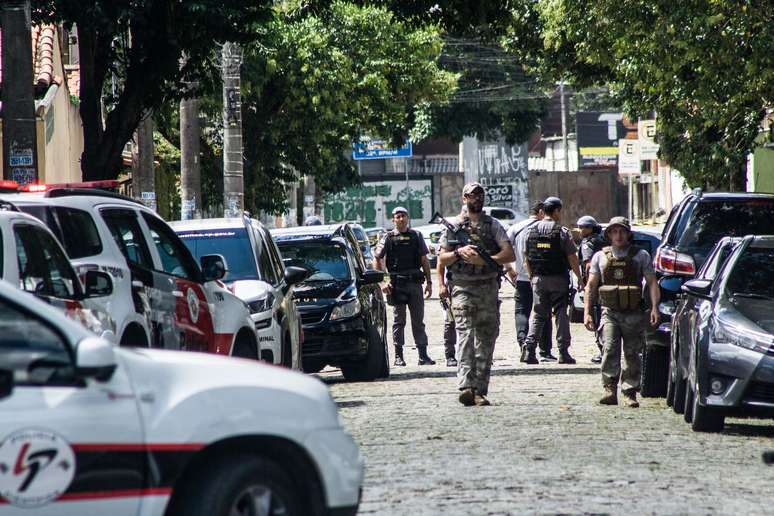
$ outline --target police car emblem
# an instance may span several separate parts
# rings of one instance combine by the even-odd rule
[[[40,507],[53,501],[65,493],[74,478],[76,467],[75,453],[67,441],[59,435],[48,430],[32,429],[23,429],[11,434],[0,443],[0,496],[13,505],[24,508]]]
[[[198,321],[200,310],[199,300],[194,290],[189,288],[186,295],[190,318],[193,323],[197,323]]]

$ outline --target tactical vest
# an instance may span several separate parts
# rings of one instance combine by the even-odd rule
[[[638,252],[637,248],[630,246],[626,256],[619,258],[615,257],[611,247],[606,247],[602,250],[606,259],[606,263],[602,270],[602,284],[599,289],[600,302],[603,307],[618,311],[628,311],[640,309],[642,304],[642,278],[633,259]]]
[[[491,216],[482,213],[478,227],[472,225],[470,220],[467,216],[463,218],[460,227],[464,229],[468,234],[472,244],[481,246],[491,256],[499,253],[502,250],[495,238],[493,227],[493,220]],[[455,278],[462,279],[486,279],[498,276],[499,271],[492,271],[488,265],[478,266],[466,263],[462,260],[458,260],[451,264],[448,268],[452,273]],[[463,247],[461,243],[455,247]]]
[[[603,237],[599,234],[593,234],[583,238],[578,249],[578,259],[581,266],[581,271],[584,281],[588,281],[588,276],[585,265],[583,266],[584,262],[583,251],[584,248],[590,246],[592,250],[592,256],[605,248],[607,243]],[[589,257],[588,261],[590,261]]]
[[[389,272],[395,273],[415,271],[421,268],[421,261],[419,253],[420,245],[419,241],[420,237],[416,231],[409,229],[406,233],[401,233],[394,231],[390,232],[386,238],[386,255],[387,259],[386,264]]]
[[[530,270],[533,275],[558,275],[566,273],[569,269],[567,257],[562,249],[561,242],[561,225],[555,222],[553,227],[550,233],[546,234],[539,231],[539,224],[530,228],[527,238],[526,253]]]

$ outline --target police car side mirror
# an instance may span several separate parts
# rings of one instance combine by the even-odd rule
[[[12,394],[14,385],[14,374],[12,370],[0,369],[0,399],[8,397]]]
[[[374,270],[370,270],[363,272],[357,282],[361,285],[367,285],[376,284],[382,282],[384,278],[384,273],[380,271]]]
[[[711,295],[712,281],[703,279],[692,279],[682,285],[682,291],[693,296],[705,299],[709,299]]]
[[[80,378],[93,378],[102,382],[109,380],[113,374],[117,366],[113,345],[101,338],[97,337],[88,337],[79,342],[76,348],[76,356],[75,365],[76,375]]]
[[[87,271],[85,278],[85,297],[102,297],[111,295],[113,291],[113,284],[111,276],[105,272],[97,271]]]
[[[201,257],[200,261],[204,282],[219,280],[225,276],[228,270],[225,258],[222,255],[216,254],[206,255]]]
[[[285,268],[284,277],[285,281],[288,286],[292,285],[297,284],[303,281],[309,276],[310,272],[309,270],[302,267],[293,266],[289,266]]]

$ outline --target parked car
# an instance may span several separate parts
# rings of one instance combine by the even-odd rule
[[[348,223],[354,235],[358,242],[361,251],[365,259],[367,268],[373,268],[374,254],[367,233],[361,225],[354,223]]]
[[[90,271],[101,271],[111,274],[114,289],[110,295],[94,299],[101,309],[110,313],[116,323],[117,340],[121,346],[149,347],[193,351],[201,351],[259,359],[259,347],[253,323],[246,304],[230,292],[218,280],[225,275],[225,263],[220,255],[202,256],[200,267],[186,247],[169,226],[150,209],[139,202],[121,195],[101,190],[87,189],[56,188],[34,193],[2,194],[2,199],[13,202],[21,211],[31,214],[45,223],[65,248],[77,273],[84,276]]]
[[[526,218],[526,216],[518,213],[513,209],[502,207],[484,207],[482,212],[500,221],[506,230],[513,224]]]
[[[411,228],[421,233],[428,249],[428,258],[431,269],[435,269],[437,265],[437,259],[440,248],[440,240],[445,229],[443,225],[439,224],[430,224]]]
[[[20,289],[29,292],[65,313],[70,318],[79,322],[95,334],[111,341],[116,342],[115,322],[109,313],[100,307],[94,299],[111,295],[114,286],[108,273],[97,271],[87,271],[83,278],[83,284],[73,268],[63,248],[48,228],[37,218],[21,212],[11,203],[0,201],[0,274],[3,280]]]
[[[310,275],[295,288],[295,295],[302,320],[305,338],[302,348],[303,367],[306,372],[318,372],[328,365],[339,367],[347,380],[358,381],[389,377],[389,365],[386,332],[386,306],[379,284],[383,277],[383,272],[368,269],[358,242],[348,224],[326,225],[271,230],[287,266],[305,267]]]
[[[654,259],[654,263],[661,288],[661,301],[659,307],[661,318],[660,324],[656,330],[649,333],[643,353],[642,382],[642,396],[666,396],[667,386],[672,319],[680,291],[679,285],[693,277],[717,242],[724,236],[743,236],[749,234],[774,234],[774,194],[736,193],[705,193],[695,190],[671,211],[662,238]]]
[[[714,258],[722,264],[716,274],[711,274],[715,268],[712,263],[701,271],[703,275],[683,283],[682,289],[686,296],[680,319],[675,321],[677,331],[673,404],[676,410],[683,410],[685,419],[697,431],[722,431],[726,416],[754,416],[774,417],[774,307],[774,236],[747,236],[740,243],[727,242],[717,248]],[[722,261],[726,250],[731,253]],[[684,403],[677,402],[682,394]]]
[[[119,348],[85,330],[51,306],[6,284],[0,284],[0,433],[0,512],[5,515],[68,516],[97,515],[122,516],[205,516],[227,514],[356,514],[363,477],[363,460],[352,437],[341,427],[336,405],[323,382],[292,371],[245,360],[194,353],[185,354],[161,350]]]
[[[263,360],[295,369],[301,369],[301,343],[303,332],[292,290],[293,286],[305,276],[306,270],[286,268],[279,252],[270,234],[258,220],[245,216],[241,218],[223,219],[205,219],[171,222],[170,224],[197,260],[212,254],[219,254],[225,258],[227,273],[222,279],[228,289],[247,304],[257,333]]]

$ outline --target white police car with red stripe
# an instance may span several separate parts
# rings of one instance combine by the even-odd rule
[[[363,462],[355,443],[340,425],[337,408],[323,382],[299,373],[252,361],[194,353],[178,353],[162,350],[119,348],[90,333],[47,304],[0,281],[0,513],[4,515],[67,516],[181,515],[190,516],[356,514],[363,477]]]
[[[139,202],[124,196],[101,190],[63,187],[47,188],[43,185],[33,185],[38,193],[5,193],[0,197],[43,221],[62,243],[79,275],[85,276],[89,271],[107,272],[112,276],[114,288],[111,295],[95,300],[116,322],[116,339],[119,345],[208,352],[258,359],[260,355],[259,345],[248,307],[218,281],[225,273],[225,263],[219,255],[202,256],[201,269],[180,239],[156,213]]]

